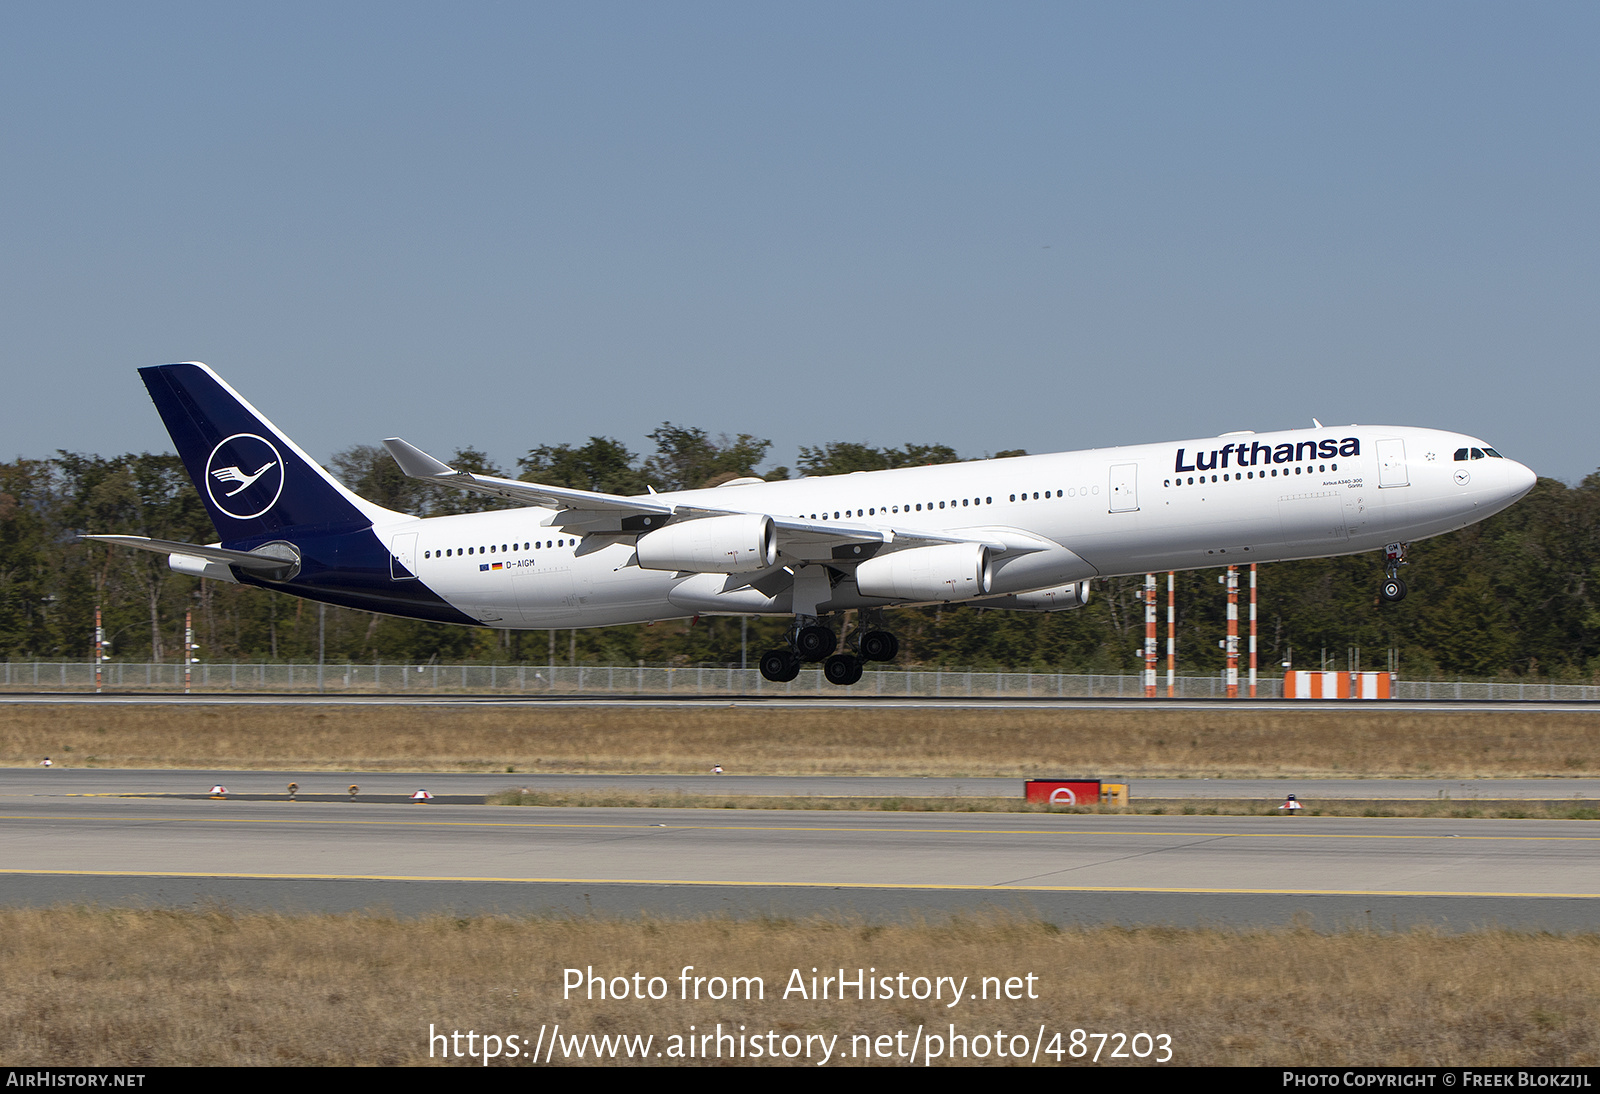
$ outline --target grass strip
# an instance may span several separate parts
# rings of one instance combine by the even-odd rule
[[[667,791],[534,791],[515,789],[487,797],[487,804],[509,806],[841,811],[1032,813],[1121,815],[1209,815],[1286,817],[1279,799],[1145,799],[1123,807],[1107,805],[1065,806],[1031,802],[1012,797],[835,797],[759,795],[706,795]],[[1301,816],[1600,820],[1600,803],[1585,800],[1501,799],[1491,800],[1391,799],[1328,799],[1305,803]]]
[[[11,1067],[192,1065],[478,1065],[482,1060],[443,1058],[433,1032],[507,1035],[532,1040],[558,1023],[565,1035],[652,1036],[649,1064],[670,1063],[671,1038],[714,1032],[837,1037],[833,1064],[859,1064],[881,1042],[891,1054],[869,1062],[899,1065],[914,1032],[966,1035],[969,1063],[1014,1063],[992,1051],[997,1030],[1069,1049],[1073,1032],[1168,1035],[1176,1064],[1271,1066],[1592,1066],[1600,1061],[1600,935],[1497,931],[1448,935],[1430,931],[1063,928],[1011,915],[959,916],[938,922],[883,925],[842,918],[666,921],[649,918],[445,916],[406,920],[380,914],[287,916],[215,909],[199,912],[60,907],[0,911],[0,959],[7,973],[0,1001],[0,1064]],[[798,976],[810,995],[813,968],[819,977],[870,969],[911,989],[917,977],[954,976],[990,998],[930,999],[782,998]],[[591,998],[585,989],[563,995],[568,969],[605,978],[662,977],[663,999]],[[760,977],[761,999],[711,999],[713,977]],[[698,998],[679,998],[684,967],[707,979]],[[628,1062],[597,1055],[592,1047],[578,1064]],[[974,1057],[979,1033],[988,1039],[983,1060]],[[1007,999],[1001,986],[1014,977],[1019,988]]]
[[[45,756],[66,767],[582,773],[704,773],[720,763],[728,773],[1027,777],[1114,773],[1123,778],[1374,777],[1600,777],[1600,711],[1450,712],[1258,710],[943,710],[636,706],[539,708],[271,706],[207,706],[199,699],[194,707],[0,705],[0,765],[32,766]]]

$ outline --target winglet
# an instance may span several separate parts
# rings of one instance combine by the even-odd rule
[[[454,469],[431,456],[400,438],[385,438],[383,443],[401,469],[407,476],[426,479],[441,476],[449,476],[457,473]]]

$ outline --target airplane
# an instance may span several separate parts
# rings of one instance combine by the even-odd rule
[[[741,478],[710,488],[625,497],[458,471],[397,437],[383,442],[407,476],[514,501],[521,507],[423,519],[385,509],[347,490],[204,363],[141,367],[140,373],[221,539],[209,546],[128,535],[84,535],[86,539],[168,554],[173,571],[395,616],[504,629],[561,629],[651,622],[706,614],[790,616],[786,644],[762,655],[759,669],[768,681],[792,681],[806,663],[822,662],[825,678],[838,686],[857,683],[867,662],[893,660],[900,645],[883,617],[888,608],[946,603],[1045,613],[1083,606],[1093,581],[1105,577],[1385,551],[1381,599],[1398,603],[1407,592],[1400,574],[1409,542],[1459,529],[1507,508],[1534,487],[1535,473],[1471,436],[1425,428],[1351,425],[1264,433],[1234,432],[1212,438],[776,481]],[[858,622],[842,640],[835,627],[850,609]]]

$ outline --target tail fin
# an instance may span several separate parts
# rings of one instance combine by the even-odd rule
[[[223,543],[242,542],[309,528],[336,533],[370,526],[374,520],[392,514],[347,490],[203,363],[181,363],[141,368],[140,373]]]

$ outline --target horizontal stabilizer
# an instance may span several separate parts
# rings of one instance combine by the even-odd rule
[[[130,547],[162,554],[175,554],[233,565],[274,581],[288,580],[300,568],[299,553],[290,545],[282,542],[267,544],[253,552],[131,535],[80,535],[80,539]]]

